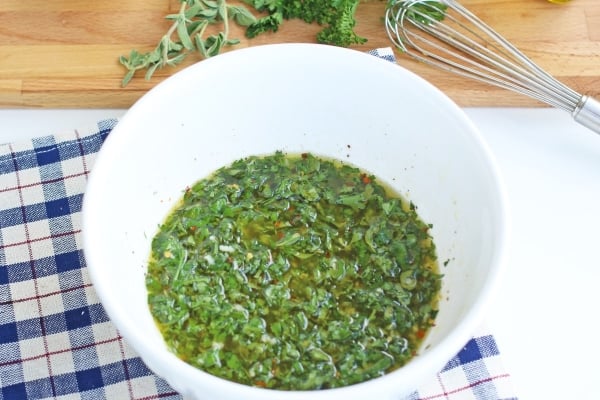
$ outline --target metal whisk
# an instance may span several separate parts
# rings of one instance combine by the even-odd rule
[[[459,3],[453,0],[391,0],[386,11],[386,29],[389,37],[404,53],[424,63],[473,79],[517,92],[571,113],[574,120],[595,132],[600,134],[600,102],[590,97],[580,94],[558,81],[528,58],[507,40]]]

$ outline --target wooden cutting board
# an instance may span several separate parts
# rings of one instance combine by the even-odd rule
[[[0,0],[0,107],[55,108],[127,108],[156,84],[182,68],[160,70],[150,82],[138,76],[124,89],[120,84],[125,71],[117,59],[133,49],[144,51],[151,50],[170,25],[163,17],[179,8],[179,0]],[[566,5],[553,5],[544,0],[463,0],[463,4],[510,40],[547,71],[579,92],[600,98],[600,0],[574,0]],[[417,73],[437,86],[462,106],[541,106],[538,102],[510,92],[470,81],[416,63],[397,52],[399,64]],[[357,11],[357,32],[368,38],[368,43],[353,48],[363,51],[390,46],[382,21],[386,0],[363,0]],[[233,36],[242,39],[233,49],[270,43],[313,42],[320,27],[297,21],[285,21],[278,33],[264,35],[252,40],[245,39],[242,30],[233,28]],[[201,60],[199,56],[189,56],[184,66]]]

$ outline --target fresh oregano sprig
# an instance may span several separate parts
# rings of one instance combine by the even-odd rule
[[[168,14],[165,18],[174,22],[153,50],[146,53],[141,53],[136,50],[131,51],[129,57],[121,56],[118,61],[128,70],[122,81],[123,88],[129,83],[138,70],[146,70],[145,79],[149,80],[157,69],[167,66],[174,66],[182,62],[189,53],[197,50],[205,59],[219,54],[223,46],[238,44],[240,39],[229,39],[229,19],[246,28],[256,21],[256,17],[244,6],[230,5],[224,0],[181,0],[181,6],[177,14]],[[217,33],[207,33],[207,27],[220,23],[222,29]]]

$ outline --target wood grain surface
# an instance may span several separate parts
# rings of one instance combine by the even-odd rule
[[[179,8],[179,0],[0,0],[0,108],[127,108],[157,83],[189,64],[200,61],[200,55],[189,56],[182,67],[161,69],[150,82],[138,76],[123,89],[120,84],[125,71],[118,61],[119,56],[128,54],[130,50],[147,51],[153,48],[171,24],[163,17]],[[462,0],[463,4],[507,38],[544,69],[579,92],[600,98],[600,0],[574,0],[565,5],[553,5],[544,0]],[[448,74],[414,62],[397,52],[399,64],[419,74],[442,90],[461,106],[539,106],[543,105],[523,96]],[[368,39],[367,43],[353,48],[364,51],[391,45],[382,22],[386,0],[363,0],[357,11],[357,32]],[[226,51],[269,43],[314,42],[320,27],[297,21],[285,21],[277,33],[263,35],[251,40],[245,38],[241,29],[233,28],[232,36],[241,39],[241,43]]]

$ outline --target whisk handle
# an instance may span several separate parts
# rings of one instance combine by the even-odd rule
[[[588,128],[595,132],[600,134],[600,102],[590,97],[586,96],[582,96],[578,104],[574,110],[572,114],[575,121]]]

